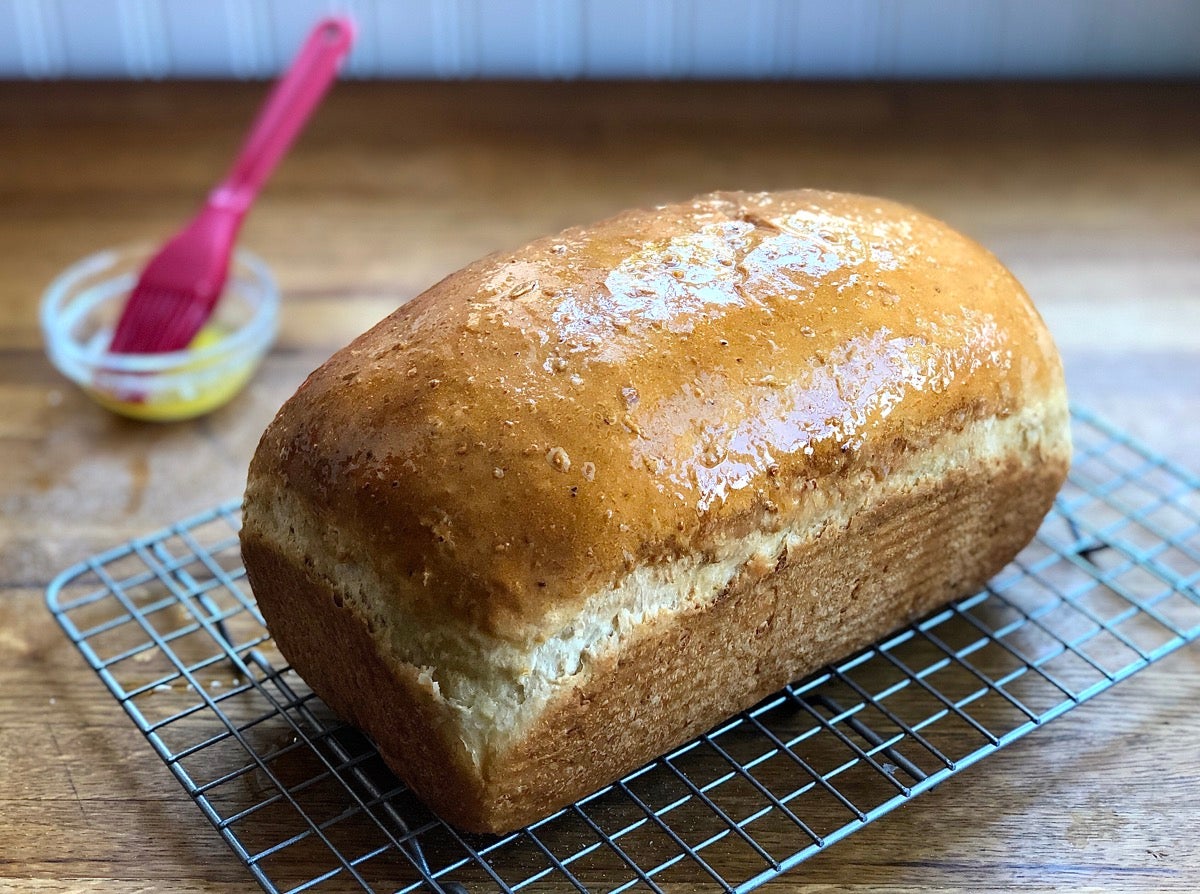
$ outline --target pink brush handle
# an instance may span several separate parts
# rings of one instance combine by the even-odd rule
[[[334,79],[339,65],[353,43],[355,32],[353,23],[346,18],[330,17],[317,23],[284,76],[275,85],[253,123],[251,130],[228,176],[210,195],[209,203],[240,213],[244,213],[306,122]]]

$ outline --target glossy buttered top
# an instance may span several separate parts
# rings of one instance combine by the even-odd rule
[[[861,473],[883,477],[905,455],[978,418],[1006,415],[1062,386],[1060,364],[1045,328],[1020,286],[992,255],[943,224],[901,205],[873,198],[812,191],[776,193],[717,193],[576,228],[474,263],[426,291],[332,357],[297,391],[264,436],[250,474],[278,479],[369,556],[416,615],[455,616],[490,633],[521,641],[553,628],[593,592],[643,564],[719,554],[723,543],[754,530],[794,524],[829,483]]]

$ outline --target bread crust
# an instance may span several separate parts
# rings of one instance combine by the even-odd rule
[[[414,615],[448,618],[520,644],[578,609],[586,593],[613,584],[632,567],[697,554],[757,528],[766,507],[786,526],[804,511],[802,485],[872,470],[884,475],[910,450],[919,450],[979,419],[1005,416],[1061,391],[1061,367],[1044,326],[1018,282],[983,248],[934,219],[882,199],[809,191],[759,194],[717,193],[572,229],[465,267],[402,307],[316,370],[270,425],[250,468],[247,503],[253,510],[258,482],[279,480],[340,530],[365,544],[387,578],[413,582],[397,595]]]
[[[471,831],[507,832],[575,800],[782,686],[944,602],[976,590],[1031,538],[1066,475],[1070,446],[1061,364],[1047,331],[1020,286],[992,255],[942,224],[902,206],[867,197],[799,191],[769,194],[719,193],[570,230],[469,266],[404,306],[315,371],[266,430],[250,468],[241,534],[247,574],[279,649],[331,708],[372,735],[389,765],[446,820]]]

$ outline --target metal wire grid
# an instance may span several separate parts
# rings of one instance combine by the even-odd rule
[[[459,834],[434,816],[385,768],[368,739],[339,722],[274,651],[244,578],[237,546],[238,504],[232,503],[99,555],[64,572],[48,589],[47,602],[63,628],[216,829],[267,891],[298,891],[318,886],[358,890],[518,890],[533,884],[603,890],[650,889],[707,875],[716,890],[750,890],[1200,635],[1200,481],[1078,408],[1073,415],[1077,453],[1071,476],[1036,540],[985,591],[938,611],[881,642],[786,689],[617,783],[519,833],[497,838]]]

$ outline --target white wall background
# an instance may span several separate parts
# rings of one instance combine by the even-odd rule
[[[1147,77],[1200,75],[1200,0],[0,0],[0,77],[265,77],[286,63],[313,19],[331,10],[350,12],[360,23],[360,39],[346,70],[351,77],[453,78],[472,77],[558,78],[671,77],[870,78],[917,77]]]

